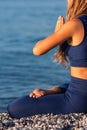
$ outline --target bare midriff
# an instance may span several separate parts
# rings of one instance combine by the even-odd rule
[[[84,79],[87,80],[87,67],[82,68],[84,67],[71,67],[71,76],[78,78]]]

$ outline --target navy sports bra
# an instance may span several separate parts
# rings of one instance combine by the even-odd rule
[[[84,28],[84,36],[83,40],[80,44],[76,46],[72,46],[70,45],[66,42],[65,41],[63,45],[62,43],[62,48],[65,53],[68,57],[70,61],[70,65],[74,67],[87,67],[87,16],[85,15],[81,16],[77,18],[80,19],[83,24]]]

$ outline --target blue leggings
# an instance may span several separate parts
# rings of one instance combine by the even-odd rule
[[[82,112],[87,113],[87,84],[87,80],[83,80],[78,78],[71,77],[71,81],[70,84],[64,84],[61,86],[60,87],[65,89],[65,88],[67,89],[64,93],[60,94],[55,94],[44,96],[40,98],[37,99],[33,98],[28,97],[30,96],[25,96],[17,99],[8,105],[8,112],[12,118],[18,118],[32,116],[36,114],[48,114],[46,113],[61,114],[78,113]]]

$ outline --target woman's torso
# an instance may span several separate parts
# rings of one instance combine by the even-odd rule
[[[85,68],[81,67],[83,68],[79,67],[72,67],[71,65],[71,76],[74,77],[75,77],[87,80],[87,67]]]
[[[68,54],[67,54],[69,58],[71,66],[70,71],[71,69],[71,76],[83,79],[86,79],[87,81],[87,16],[85,15],[78,17],[79,21],[78,23],[79,25],[80,30],[78,31],[77,29],[76,33],[77,32],[73,37],[71,41],[71,42],[68,43],[68,46],[66,50]]]

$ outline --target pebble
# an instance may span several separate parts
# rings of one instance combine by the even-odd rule
[[[0,130],[87,130],[87,114],[81,113],[77,114],[77,113],[62,115],[62,114],[57,115],[51,114],[47,114],[37,115],[29,117],[26,117],[18,119],[12,119],[9,115],[8,113],[0,113]]]

